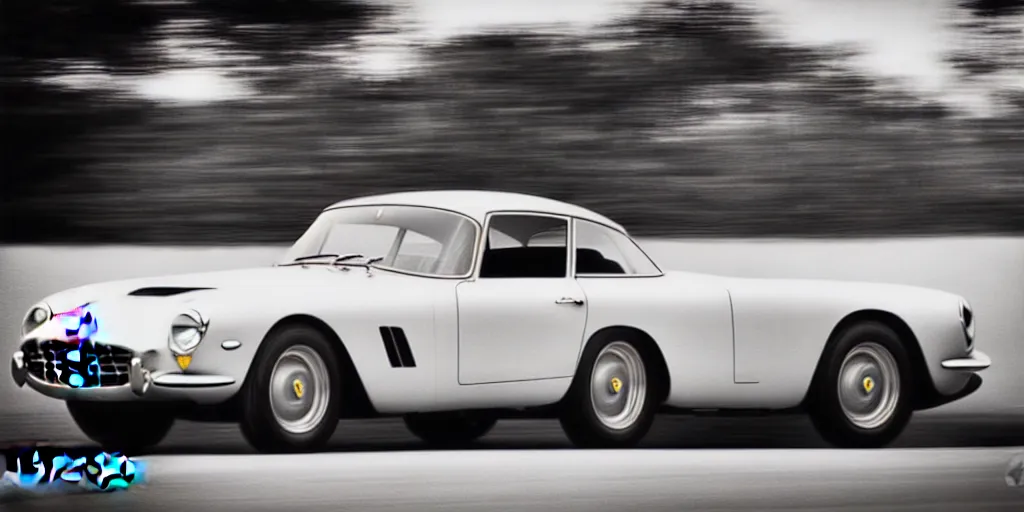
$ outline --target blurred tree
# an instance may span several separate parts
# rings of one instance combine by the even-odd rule
[[[74,0],[12,0],[0,2],[0,65],[5,70],[0,85],[3,114],[0,118],[0,134],[4,142],[5,170],[0,188],[0,239],[11,241],[74,240],[81,235],[69,229],[83,213],[60,207],[56,199],[97,193],[96,183],[84,182],[80,171],[97,160],[95,148],[86,145],[87,135],[142,123],[148,109],[141,101],[127,101],[115,91],[65,86],[79,76],[101,74],[116,76],[152,74],[176,65],[159,43],[164,38],[180,34],[168,23],[175,20],[200,21],[183,29],[187,37],[214,37],[228,42],[231,50],[260,58],[265,69],[295,63],[312,48],[345,40],[381,10],[348,0],[196,0],[192,1]]]
[[[86,183],[78,183],[66,188],[55,182],[58,177],[74,178],[73,171],[88,163],[89,152],[72,144],[80,135],[117,123],[118,113],[102,107],[103,94],[93,91],[76,91],[38,81],[65,72],[58,64],[76,60],[95,63],[102,69],[141,71],[150,68],[155,57],[147,43],[151,31],[160,21],[159,13],[152,7],[116,0],[98,0],[93,2],[13,0],[0,2],[0,65],[5,70],[0,85],[3,114],[0,118],[0,137],[3,141],[4,168],[0,199],[0,238],[13,241],[49,238],[65,223],[61,216],[43,205],[64,193],[81,193],[90,186]]]
[[[285,66],[311,58],[310,51],[319,49],[326,45],[342,44],[347,38],[365,27],[370,18],[386,12],[380,5],[374,6],[349,0],[198,0],[192,9],[182,9],[181,16],[197,16],[211,23],[194,28],[195,35],[211,35],[222,38],[236,45],[240,51],[260,56],[264,65]]]
[[[1020,45],[1020,37],[1024,30],[1024,0],[975,0],[962,3],[971,15],[958,20],[957,26],[961,29],[959,47],[949,58],[956,68],[965,72],[972,79],[993,89],[993,97],[1008,104],[1006,111],[1024,112],[1024,90],[1019,85],[1019,76],[1024,70],[1024,45]]]
[[[478,169],[479,179],[497,188],[548,195],[602,210],[641,234],[673,235],[683,232],[761,232],[770,223],[771,229],[828,230],[836,224],[808,225],[823,218],[817,213],[802,216],[799,223],[785,220],[792,212],[792,200],[810,194],[797,180],[822,176],[823,182],[846,178],[837,170],[853,164],[820,160],[821,170],[804,165],[787,168],[785,158],[796,159],[794,148],[810,163],[828,154],[814,147],[834,149],[850,142],[849,132],[822,129],[834,118],[856,123],[932,119],[944,116],[945,110],[930,103],[908,108],[904,97],[879,93],[869,79],[832,70],[829,62],[845,55],[844,49],[803,49],[767,39],[755,24],[752,13],[727,2],[663,2],[646,7],[639,14],[589,35],[495,34],[459,38],[429,52],[430,71],[415,82],[417,91],[430,91],[426,116],[446,140],[458,141],[445,159],[453,169]],[[753,124],[710,136],[698,136],[703,124],[728,115]],[[731,190],[746,190],[759,182],[778,190],[792,188],[785,200],[736,196]],[[863,171],[845,180],[847,193],[861,198],[876,176]],[[789,140],[795,145],[784,154],[768,159],[764,156]],[[794,115],[810,128],[798,133],[784,121]],[[751,211],[778,211],[780,216],[754,221]],[[667,143],[675,131],[698,131]],[[771,128],[781,118],[785,132]]]
[[[641,235],[787,235],[919,232],[1000,228],[1019,224],[1019,196],[1003,172],[1024,158],[1021,146],[1013,142],[1019,120],[962,121],[950,118],[948,110],[834,65],[852,54],[849,48],[797,48],[765,37],[750,11],[729,2],[692,0],[651,3],[636,14],[586,33],[528,31],[472,35],[413,50],[421,67],[380,81],[342,69],[326,51],[342,49],[379,11],[341,0],[144,2],[110,2],[135,9],[118,16],[146,20],[141,31],[102,29],[99,40],[45,53],[46,38],[4,55],[25,70],[7,104],[21,109],[18,116],[4,118],[5,130],[25,134],[18,150],[34,163],[12,167],[31,194],[6,191],[5,212],[23,216],[25,229],[3,227],[4,240],[85,242],[252,243],[291,241],[322,206],[346,197],[404,189],[485,188],[537,193],[597,208]],[[219,66],[254,79],[261,94],[255,101],[211,103],[196,107],[154,107],[140,101],[119,101],[111,92],[65,92],[43,102],[38,78],[53,75],[59,61],[90,60],[109,73],[153,73],[169,67],[205,64],[170,59],[165,49],[175,39],[184,47],[214,51]],[[41,180],[44,169],[88,169],[64,180]],[[65,111],[66,133],[58,130],[51,109]],[[101,38],[120,35],[127,50]],[[25,23],[44,23],[38,18],[20,14]]]
[[[1024,10],[1024,0],[966,0],[960,4],[969,9],[977,16],[1004,16],[1019,13]]]
[[[42,2],[27,0],[14,0],[0,3],[0,55],[7,73],[16,77],[35,76],[62,72],[53,62],[80,59],[100,63],[114,69],[126,68],[143,71],[152,66],[156,56],[149,42],[153,31],[165,17],[157,7],[127,0],[97,0],[86,2],[71,0],[55,0]]]

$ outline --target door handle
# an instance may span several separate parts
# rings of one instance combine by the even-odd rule
[[[571,304],[581,306],[585,303],[582,299],[578,299],[569,297],[564,297],[555,301],[556,304]]]

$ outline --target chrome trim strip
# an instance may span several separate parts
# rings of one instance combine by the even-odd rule
[[[991,359],[984,353],[978,350],[973,350],[971,354],[967,357],[962,358],[948,359],[941,362],[941,366],[945,369],[954,371],[977,372],[991,367]]]
[[[221,386],[229,385],[235,383],[234,379],[226,376],[212,375],[172,374],[165,374],[156,378],[154,382],[157,386],[166,387],[198,387]]]

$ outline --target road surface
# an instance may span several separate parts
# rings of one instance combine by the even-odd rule
[[[610,451],[571,450],[556,421],[505,420],[473,449],[440,452],[426,450],[394,419],[341,423],[328,453],[304,455],[255,455],[243,441],[234,426],[181,423],[165,442],[148,458],[148,483],[120,493],[20,499],[3,504],[6,510],[188,510],[278,511],[282,510],[365,511],[477,511],[522,510],[552,511],[809,510],[945,511],[1024,510],[1024,488],[1010,488],[1004,479],[1010,459],[1024,451],[1024,419],[1019,416],[965,417],[920,414],[894,448],[882,450],[833,450],[824,446],[803,417],[742,419],[661,417],[641,449]],[[25,418],[0,426],[0,435],[9,440],[25,430]],[[69,431],[60,438],[76,445],[82,437]]]

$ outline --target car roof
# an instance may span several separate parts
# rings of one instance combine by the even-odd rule
[[[533,195],[506,192],[471,190],[440,190],[438,191],[417,191],[392,193],[354,198],[335,203],[324,210],[353,206],[380,205],[405,205],[438,208],[458,212],[474,219],[482,225],[487,214],[492,212],[507,211],[533,212],[569,216],[600,223],[625,232],[622,226],[606,217],[590,210],[573,204]]]

